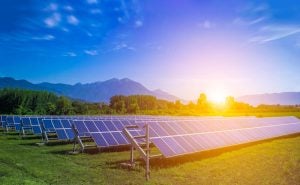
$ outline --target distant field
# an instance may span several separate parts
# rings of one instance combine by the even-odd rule
[[[276,139],[244,146],[196,154],[179,158],[155,160],[151,162],[151,179],[147,183],[144,178],[144,169],[140,162],[136,169],[132,171],[120,168],[119,163],[129,159],[129,151],[115,151],[92,154],[85,154],[71,155],[67,153],[72,149],[72,144],[49,146],[39,146],[35,145],[40,139],[21,139],[16,135],[6,135],[0,134],[0,184],[55,184],[59,185],[72,184],[135,184],[227,184],[239,184],[243,185],[248,184],[300,184],[300,135],[284,138]]]

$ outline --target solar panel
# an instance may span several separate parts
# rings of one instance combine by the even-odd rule
[[[37,117],[32,117],[28,118],[30,119],[31,126],[33,131],[33,133],[38,135],[42,134],[42,133],[41,125]]]
[[[5,128],[6,124],[6,115],[0,115],[0,127]]]
[[[71,124],[71,120],[69,119],[51,119],[45,118],[47,119],[42,119],[43,125],[43,131],[45,134],[50,133],[56,133],[57,135],[57,139],[60,140],[73,140],[74,138],[74,134],[72,130]]]
[[[149,127],[150,139],[165,157],[170,157],[219,148],[246,143],[282,136],[300,132],[300,120],[293,117],[279,117],[275,118],[228,118],[208,120],[170,121],[159,121],[149,122]],[[145,124],[145,121],[138,124],[141,125]]]
[[[18,131],[22,130],[21,129],[21,118],[18,116],[13,115],[11,116],[6,116],[6,121],[5,125],[6,129],[10,129],[8,128]]]
[[[92,137],[92,138],[98,147],[111,147],[118,146],[129,145],[129,143],[122,131],[125,125],[129,125],[131,123],[126,120],[74,120],[73,123],[75,128],[80,136],[88,136]],[[143,131],[138,130],[134,130],[132,131],[134,135],[142,135]]]

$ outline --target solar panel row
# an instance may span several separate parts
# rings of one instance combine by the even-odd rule
[[[121,146],[130,144],[123,132],[124,127],[130,125],[138,125],[140,130],[129,130],[133,136],[139,136],[144,135],[142,128],[145,124],[149,124],[150,139],[165,157],[170,157],[207,150],[256,141],[281,136],[300,132],[300,120],[294,117],[273,117],[267,118],[245,117],[236,117],[232,118],[218,117],[163,117],[159,116],[155,117],[145,116],[79,116],[26,116],[2,115],[0,117],[1,125],[5,128],[11,128],[20,131],[28,130],[35,134],[44,135],[51,133],[55,134],[58,140],[74,140],[76,132],[80,136],[87,136],[91,138],[98,147],[110,147]],[[141,143],[143,139],[136,139]],[[75,134],[73,129],[76,129]]]
[[[212,120],[208,120],[204,123],[201,121],[184,121],[162,122],[157,122],[149,123],[150,133],[150,139],[165,157],[171,157],[191,153],[214,149],[261,140],[292,134],[300,132],[300,122],[298,119],[290,118],[280,118],[276,119],[272,118],[257,118],[255,119],[235,119],[237,120],[231,119],[226,121],[216,122]]]

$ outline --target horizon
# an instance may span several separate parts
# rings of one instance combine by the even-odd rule
[[[1,1],[0,12],[0,76],[5,76],[17,79],[23,79],[33,83],[40,83],[45,82],[71,84],[104,81],[114,78],[120,79],[128,78],[137,82],[151,90],[160,89],[185,100],[195,100],[202,91],[209,96],[232,96],[237,97],[245,95],[287,92],[300,92],[300,78],[299,74],[300,64],[298,60],[300,53],[300,26],[298,22],[300,15],[300,7],[294,6],[298,2],[291,0],[283,2],[265,1],[224,2],[220,1],[203,2],[191,1],[147,1],[143,2],[121,0],[112,2],[104,0],[58,1],[52,0],[42,2],[29,0],[23,1]]]
[[[193,98],[194,99],[184,99],[168,92],[163,89],[151,89],[139,82],[132,79],[126,77],[122,78],[113,78],[101,81],[97,81],[84,83],[78,82],[73,84],[61,83],[53,83],[44,81],[40,82],[32,82],[26,79],[16,79],[12,77],[2,76],[0,76],[0,78],[10,78],[14,80],[20,81],[24,80],[35,85],[41,84],[43,83],[60,84],[73,86],[78,84],[83,85],[96,83],[100,83],[112,80],[119,80],[119,81],[128,79],[134,82],[138,83],[143,86],[147,89],[151,91],[162,91],[169,94],[179,98],[180,101],[186,101],[183,103],[189,103],[187,102],[191,101],[195,103],[199,97],[200,94],[203,93],[205,94],[205,92],[200,92],[198,96]],[[287,91],[285,92],[268,92],[257,94],[246,94],[238,96],[228,95],[225,97],[208,97],[208,100],[218,104],[219,103],[224,103],[224,102],[227,97],[231,97],[238,98],[249,96],[264,95],[281,94],[286,93],[300,93],[300,92],[294,91]]]

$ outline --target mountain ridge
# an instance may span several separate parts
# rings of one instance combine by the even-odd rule
[[[150,90],[141,84],[128,78],[124,78],[120,79],[114,78],[104,81],[98,81],[91,83],[81,84],[83,83],[77,83],[73,85],[61,83],[52,83],[46,82],[36,83],[32,83],[26,80],[17,80],[13,78],[9,77],[0,77],[0,88],[19,88],[31,90],[42,90],[52,92],[58,95],[63,95],[69,97],[73,99],[78,99],[90,102],[109,102],[110,97],[116,95],[137,95],[135,94],[151,95],[163,100],[173,101],[181,99],[164,91]]]
[[[238,97],[237,100],[243,102],[248,103],[255,106],[262,104],[275,105],[279,104],[282,105],[295,105],[300,104],[300,92],[282,92],[278,93],[266,93],[260,94],[246,95]]]

